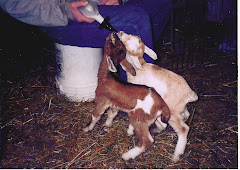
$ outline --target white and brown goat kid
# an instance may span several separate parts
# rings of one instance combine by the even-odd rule
[[[154,141],[149,131],[150,125],[154,123],[157,118],[166,123],[169,119],[171,114],[168,107],[164,101],[158,93],[152,88],[146,86],[140,85],[135,85],[125,82],[121,82],[115,72],[117,71],[115,66],[119,64],[125,62],[129,64],[127,67],[132,65],[125,60],[126,52],[125,46],[123,44],[118,38],[116,34],[112,33],[106,38],[104,50],[104,56],[100,65],[98,76],[98,85],[96,91],[96,96],[95,98],[96,106],[92,114],[92,120],[89,126],[88,126],[82,130],[85,132],[91,131],[94,127],[96,123],[100,118],[103,113],[107,110],[108,117],[105,123],[106,126],[111,126],[113,119],[117,114],[119,109],[128,113],[130,122],[132,129],[134,129],[139,140],[139,144],[135,147],[122,155],[122,158],[125,160],[133,159],[140,154],[145,151],[148,147],[152,145]],[[135,75],[135,70],[131,67],[128,71]],[[133,134],[130,127],[127,133]]]
[[[170,126],[175,130],[178,136],[178,139],[174,154],[173,155],[173,160],[178,161],[180,157],[184,152],[186,146],[187,140],[187,136],[189,129],[188,125],[184,122],[188,119],[189,115],[186,105],[188,102],[192,102],[198,100],[198,96],[189,86],[183,77],[173,72],[158,66],[154,64],[146,63],[143,57],[144,52],[145,53],[155,60],[157,57],[156,53],[145,45],[139,37],[133,35],[129,35],[123,32],[118,32],[117,34],[126,47],[127,53],[126,59],[131,63],[132,63],[136,71],[136,76],[133,76],[127,72],[127,78],[130,83],[145,85],[154,88],[161,96],[169,107],[171,113],[171,117],[169,121]],[[160,120],[155,123],[157,127],[156,132],[159,132],[166,128],[167,124],[163,123]],[[123,68],[128,67],[123,64]]]

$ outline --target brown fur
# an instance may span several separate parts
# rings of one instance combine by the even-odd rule
[[[161,94],[164,100],[167,104],[169,108],[172,115],[171,116],[168,123],[171,125],[178,135],[178,140],[176,148],[173,156],[173,160],[175,161],[179,160],[181,154],[183,154],[187,141],[187,136],[189,129],[188,125],[183,121],[188,118],[189,114],[186,105],[188,102],[192,102],[197,100],[198,98],[197,94],[192,90],[182,76],[178,75],[173,72],[157,66],[157,65],[146,63],[143,57],[143,53],[146,52],[145,49],[146,47],[139,37],[131,35],[126,34],[123,32],[119,32],[118,35],[126,47],[128,55],[129,54],[131,55],[127,57],[132,58],[132,62],[135,66],[136,70],[136,76],[132,76],[127,73],[128,81],[132,83],[139,84],[147,85],[151,87],[155,88],[158,93]],[[155,122],[157,128],[154,132],[159,132],[168,126],[158,121]],[[154,57],[153,52],[152,52],[150,57]],[[137,60],[141,65],[139,67]],[[128,66],[123,66],[124,69]],[[134,43],[138,41],[139,47],[137,43]],[[148,54],[150,54],[149,49],[148,50]],[[129,49],[132,48],[137,48],[135,49]]]
[[[130,122],[134,128],[136,132],[139,142],[138,148],[139,146],[142,152],[153,143],[152,137],[149,132],[149,128],[151,124],[155,122],[157,118],[161,115],[162,121],[167,122],[170,118],[170,112],[166,104],[161,97],[161,96],[157,94],[155,90],[146,86],[140,85],[136,85],[130,84],[126,82],[122,82],[115,74],[109,71],[109,65],[108,57],[110,56],[111,60],[115,66],[119,64],[123,61],[125,62],[126,51],[125,47],[115,34],[112,33],[107,37],[104,49],[104,56],[99,68],[98,77],[98,85],[96,91],[96,106],[93,112],[92,117],[92,121],[89,126],[83,129],[86,132],[92,130],[96,123],[100,118],[104,111],[108,109],[108,120],[106,121],[106,125],[111,124],[112,119],[116,116],[118,109],[128,112]],[[154,102],[152,108],[150,109],[150,113],[145,113],[142,108],[135,108],[139,100],[144,101],[145,97],[149,95],[150,93]],[[128,159],[135,158],[135,157],[124,157],[124,159]],[[112,70],[114,66],[111,65],[110,67]]]

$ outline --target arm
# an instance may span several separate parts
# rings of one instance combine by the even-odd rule
[[[130,0],[121,0],[123,3],[124,4]]]
[[[129,0],[103,0],[97,5],[121,5],[127,2]]]
[[[85,21],[90,23],[94,21],[94,20],[87,18],[80,13],[81,12],[76,11],[77,7],[84,6],[87,4],[86,1],[82,1],[81,3],[77,2],[69,2],[66,0],[17,0],[19,1],[13,0],[1,0],[0,5],[2,9],[8,13],[13,17],[21,21],[32,25],[41,26],[51,27],[54,26],[66,26],[68,23],[68,19],[84,18],[76,21],[81,22]]]

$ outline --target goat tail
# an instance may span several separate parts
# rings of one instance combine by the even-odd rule
[[[171,116],[170,110],[169,109],[167,105],[165,105],[162,109],[161,117],[161,121],[164,123],[167,123],[169,120]]]
[[[198,96],[193,90],[191,96],[192,97],[190,97],[188,102],[194,102],[198,100]]]

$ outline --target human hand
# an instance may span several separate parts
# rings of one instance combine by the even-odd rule
[[[88,3],[89,2],[85,0],[82,0],[74,2],[69,2],[69,7],[71,11],[73,19],[80,23],[83,22],[91,23],[95,21],[94,19],[89,18],[85,16],[80,12],[78,8],[84,6],[86,6]]]
[[[119,1],[117,0],[103,0],[99,3],[97,4],[99,5],[119,5]]]

